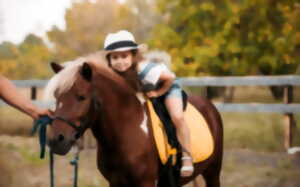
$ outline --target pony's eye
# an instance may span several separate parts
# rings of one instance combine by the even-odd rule
[[[76,97],[78,101],[82,101],[86,99],[84,96],[79,95],[77,96]]]

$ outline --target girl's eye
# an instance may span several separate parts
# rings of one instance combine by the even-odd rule
[[[78,101],[82,101],[86,99],[84,96],[79,95],[77,96],[76,97]]]
[[[124,59],[127,58],[128,55],[126,54],[122,54],[121,57],[122,58]]]
[[[112,58],[113,59],[115,60],[119,58],[118,57],[117,55],[113,55]]]

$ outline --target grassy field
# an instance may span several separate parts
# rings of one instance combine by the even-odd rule
[[[225,149],[222,176],[222,186],[227,187],[263,187],[267,186],[278,187],[295,187],[300,186],[300,155],[287,155],[283,148],[283,116],[280,114],[268,113],[222,113],[222,117],[224,122],[224,131]],[[7,107],[1,107],[0,113],[0,187],[15,187],[19,186],[26,187],[40,187],[49,186],[48,156],[45,160],[39,160],[39,147],[37,137],[29,136],[32,122],[30,118],[11,108]],[[100,175],[96,167],[96,153],[94,149],[85,149],[81,154],[79,165],[79,187],[108,187],[107,183]],[[56,186],[63,187],[68,187],[72,186],[72,168],[69,163],[72,158],[72,153],[65,157],[56,157]],[[236,91],[235,101],[246,102],[250,100],[243,92],[250,94],[259,101],[274,102],[272,99],[265,96],[266,90],[258,91],[241,89]],[[294,144],[300,147],[300,131],[298,126],[295,135]],[[298,113],[295,117],[298,125],[300,121],[300,116]]]

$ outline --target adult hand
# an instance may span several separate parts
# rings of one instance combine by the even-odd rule
[[[32,118],[33,116],[34,120],[36,120],[41,117],[44,116],[49,116],[51,119],[53,116],[53,111],[52,111],[48,109],[46,109],[36,108],[35,112],[32,113]]]

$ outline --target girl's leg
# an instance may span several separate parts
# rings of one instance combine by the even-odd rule
[[[174,123],[176,129],[177,137],[179,142],[183,148],[183,156],[182,163],[183,167],[181,171],[181,175],[184,176],[188,176],[192,175],[193,171],[193,163],[192,159],[190,155],[191,150],[190,139],[190,134],[189,129],[185,121],[183,113],[183,105],[182,98],[180,97],[166,97],[165,102],[166,106],[173,123]]]

